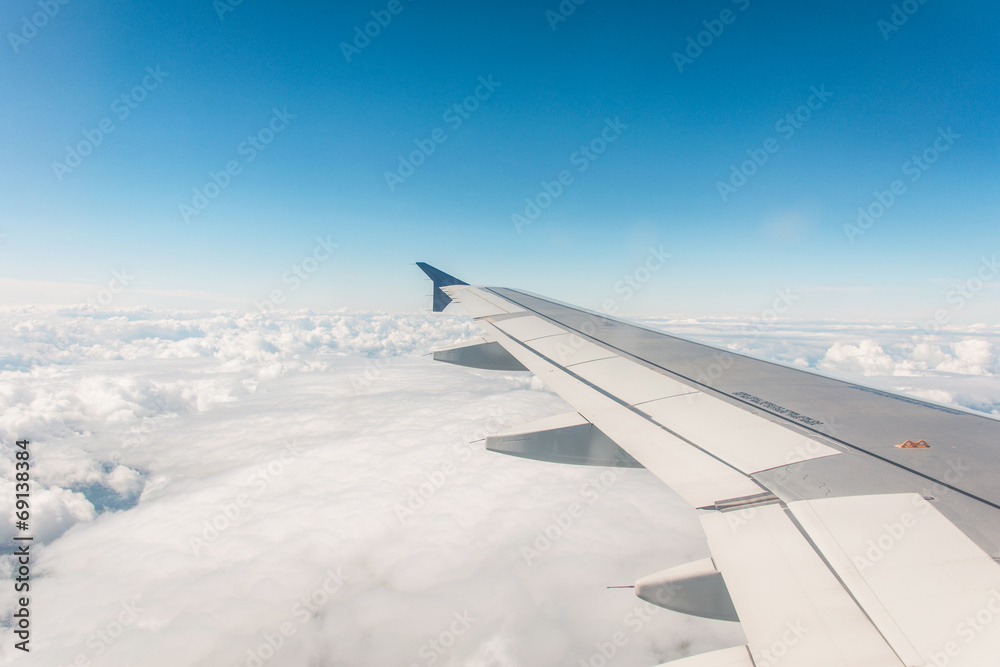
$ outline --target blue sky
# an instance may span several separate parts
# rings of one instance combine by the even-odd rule
[[[790,317],[928,318],[943,308],[951,321],[997,321],[997,280],[982,264],[1000,249],[1000,50],[1000,8],[989,2],[764,3],[753,0],[656,5],[588,0],[563,17],[559,2],[357,2],[284,4],[195,0],[147,6],[124,2],[9,1],[0,10],[4,42],[0,49],[0,197],[2,303],[68,303],[97,298],[123,268],[128,285],[111,295],[110,304],[251,309],[278,288],[290,308],[426,309],[430,288],[412,262],[427,261],[470,282],[519,287],[594,308],[615,297],[626,314],[754,314],[771,305],[778,289],[796,294]],[[672,257],[630,299],[616,288],[662,246]],[[562,173],[567,183],[536,219],[518,229],[511,217],[526,210]],[[862,207],[876,213],[892,200],[852,242],[845,231]],[[420,148],[435,147],[411,173],[398,162]],[[311,264],[319,238],[339,244],[329,259]],[[93,149],[71,169],[69,151],[83,142]],[[380,18],[385,24],[366,42],[355,33]],[[293,267],[315,268],[296,284]]]

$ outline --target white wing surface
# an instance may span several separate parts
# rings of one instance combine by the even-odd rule
[[[529,370],[577,411],[486,439],[490,450],[549,462],[646,467],[700,512],[712,559],[676,566],[638,580],[635,594],[648,601],[683,613],[740,622],[749,644],[671,663],[684,667],[883,667],[997,667],[1000,655],[1000,422],[986,415],[919,400],[715,348],[517,290],[471,286],[425,264],[419,265],[434,282],[434,310],[456,303],[482,327],[486,340],[462,349],[442,352],[441,360],[482,368]]]

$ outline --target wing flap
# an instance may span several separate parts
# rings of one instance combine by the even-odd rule
[[[705,513],[701,518],[715,562],[722,574],[746,635],[756,665],[777,664],[787,667],[899,667],[903,664],[788,516],[777,504],[739,511]]]
[[[513,338],[525,342],[548,336],[553,336],[568,333],[565,329],[535,316],[525,316],[496,322],[495,326]]]
[[[789,508],[830,565],[889,642],[909,664],[943,664],[959,667],[989,664],[1000,655],[1000,566],[921,496],[915,493],[833,498],[789,503]]]
[[[698,394],[690,386],[620,356],[581,363],[569,367],[561,366],[535,349],[541,342],[561,338],[566,332],[536,317],[518,317],[494,322],[489,317],[478,321],[489,334],[526,368],[578,410],[588,420],[696,507],[712,505],[730,498],[757,495],[763,490],[747,474],[789,462],[837,454],[835,450],[771,422],[756,418],[713,397],[706,396],[699,400],[699,414],[695,416],[674,415],[673,424],[685,426],[690,438],[668,426],[654,422],[644,411],[649,401],[672,396],[685,401],[685,394]],[[718,433],[725,420],[740,420],[741,427]],[[698,428],[698,420],[714,421],[715,426]],[[526,338],[514,339],[512,331]]]
[[[521,319],[492,323],[480,319],[480,324],[521,363],[575,408],[580,414],[695,507],[710,505],[720,500],[759,493],[762,488],[737,470],[677,437],[603,391],[582,381],[563,369],[544,359],[533,350],[509,337],[499,326]]]
[[[748,474],[807,460],[840,454],[840,452],[813,439],[750,413],[702,392],[694,392],[643,404],[639,408],[659,423],[710,451]]]
[[[523,308],[497,296],[486,292],[482,289],[466,286],[448,286],[441,289],[449,299],[460,305],[471,317],[477,318],[508,314],[525,310]]]
[[[616,357],[617,354],[597,345],[584,340],[575,334],[563,334],[544,337],[531,341],[531,348],[540,354],[552,360],[561,366],[568,367],[596,360]]]
[[[698,391],[690,386],[672,379],[662,374],[617,355],[613,357],[589,362],[572,367],[572,372],[588,382],[605,390],[632,406],[658,399]]]

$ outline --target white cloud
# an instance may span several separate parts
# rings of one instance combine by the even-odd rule
[[[267,653],[266,665],[492,665],[578,664],[621,630],[629,640],[619,653],[621,664],[651,664],[743,641],[738,627],[655,610],[625,591],[604,588],[707,555],[695,513],[644,470],[625,470],[609,478],[602,469],[544,464],[491,454],[473,442],[492,430],[567,410],[562,400],[525,375],[481,372],[430,362],[428,351],[480,335],[472,323],[458,317],[351,313],[250,315],[153,311],[19,308],[3,311],[7,370],[0,373],[0,437],[32,439],[35,554],[33,654],[39,664],[68,665],[80,656],[105,665],[248,664]],[[746,322],[703,320],[671,323],[671,330],[798,364],[866,375],[870,381],[905,382],[914,390],[980,407],[998,406],[996,332],[924,340],[875,324],[794,323],[750,336],[739,333]],[[10,503],[14,463],[9,453],[0,463],[0,501]],[[573,501],[584,509],[567,527],[564,516]],[[8,642],[0,648],[0,663],[18,659]],[[0,529],[8,538],[15,529],[6,518]],[[972,389],[956,372],[974,373]],[[655,615],[640,623],[635,609]]]
[[[63,534],[74,525],[80,522],[92,521],[96,516],[95,508],[83,494],[56,486],[38,489],[32,494],[30,507],[32,523],[34,529],[31,533],[38,542],[51,542]],[[25,534],[16,530],[13,523],[15,486],[12,480],[3,480],[2,487],[3,499],[0,503],[4,516],[9,518],[0,527],[0,539],[5,544],[12,544],[12,536]]]
[[[874,340],[866,339],[855,345],[851,344],[837,343],[828,350],[819,365],[822,370],[845,370],[852,373],[858,373],[865,376],[878,375],[892,375],[896,369],[896,362]]]

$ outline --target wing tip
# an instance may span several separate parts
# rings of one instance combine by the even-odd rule
[[[467,285],[469,284],[424,262],[417,261],[416,264],[433,282],[433,312],[442,312],[446,306],[450,304],[452,300],[441,288],[446,286],[459,285]]]

